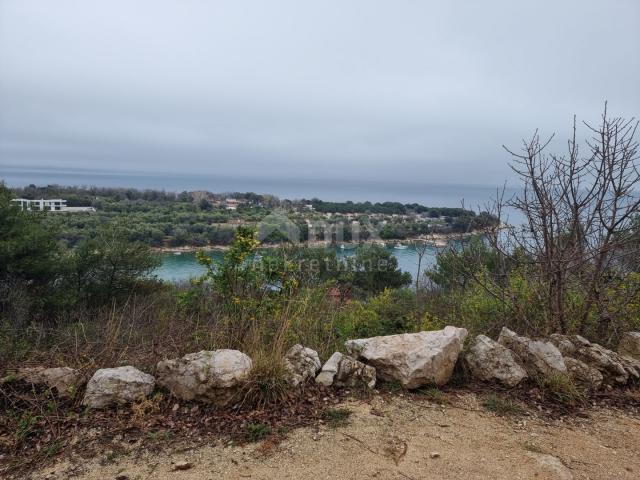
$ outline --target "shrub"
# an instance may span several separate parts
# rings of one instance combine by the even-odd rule
[[[418,331],[432,327],[436,324],[437,320],[433,315],[426,314],[421,318],[416,306],[415,291],[408,289],[389,289],[384,290],[377,295],[366,300],[352,302],[339,312],[337,324],[341,336],[347,338],[358,338]]]

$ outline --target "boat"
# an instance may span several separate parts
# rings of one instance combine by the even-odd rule
[[[400,243],[395,243],[397,244],[393,247],[396,249],[401,250],[407,249],[409,247],[406,245],[404,245]]]
[[[344,250],[345,249],[345,245],[343,244],[341,244],[340,247],[340,249]]]
[[[176,251],[172,253],[175,255],[180,255],[183,253],[179,251]]]

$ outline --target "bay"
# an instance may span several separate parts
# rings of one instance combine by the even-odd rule
[[[161,264],[154,273],[160,280],[171,282],[182,282],[202,275],[205,271],[204,267],[197,262],[195,253],[189,252],[182,252],[178,255],[171,253],[165,253],[159,254],[161,258]],[[398,261],[399,268],[410,273],[415,282],[418,266],[418,256],[414,246],[408,245],[403,249],[397,249],[393,244],[389,244],[385,247]],[[436,257],[438,249],[430,246],[422,260],[421,273],[435,264]],[[342,249],[338,247],[330,246],[325,248],[335,250],[339,259],[355,254],[355,249],[351,248]],[[207,252],[208,255],[217,260],[222,261],[224,252],[217,250]]]

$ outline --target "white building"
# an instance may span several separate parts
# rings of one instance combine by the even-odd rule
[[[22,210],[35,211],[46,211],[69,212],[95,212],[95,207],[67,207],[66,200],[60,199],[47,199],[33,200],[21,198],[11,200],[18,204]]]

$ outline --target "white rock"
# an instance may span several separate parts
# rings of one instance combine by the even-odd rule
[[[317,352],[309,348],[304,347],[298,343],[289,349],[285,356],[285,367],[288,371],[289,375],[287,379],[290,385],[294,387],[306,382],[307,380],[315,378],[322,365]]]
[[[316,383],[326,386],[346,387],[357,388],[374,388],[376,381],[376,370],[372,367],[361,362],[349,356],[341,354],[340,352],[335,352],[324,365],[320,373],[316,378]]]
[[[158,384],[166,388],[178,398],[185,400],[196,400],[223,406],[229,403],[233,398],[239,386],[247,379],[252,367],[252,361],[247,355],[237,350],[222,349],[213,351],[203,351],[186,355],[181,358],[161,361],[157,365]]]
[[[190,469],[194,466],[191,462],[183,461],[179,461],[174,464],[174,470],[178,471],[182,471]]]
[[[625,332],[620,341],[618,349],[618,353],[625,356],[640,360],[640,332]]]
[[[443,330],[375,337],[364,339],[349,340],[344,344],[350,354],[375,368],[379,378],[389,381],[397,381],[407,388],[415,388],[429,384],[444,385],[450,378],[467,334],[466,329],[447,326]]]
[[[494,381],[509,387],[513,387],[517,385],[524,379],[528,377],[526,370],[519,364],[517,358],[512,351],[484,335],[478,335],[474,340],[465,356],[465,360],[473,377],[483,381]]]
[[[376,371],[374,367],[365,364],[349,356],[344,355],[339,364],[338,370],[333,381],[333,385],[340,387],[361,388],[366,388],[370,389],[374,388],[376,381]]]
[[[153,391],[155,385],[155,381],[154,377],[139,370],[131,366],[125,366],[121,367],[101,369],[95,372],[92,378],[88,382],[84,398],[82,404],[94,408],[102,408],[114,404],[123,404],[144,399]]]
[[[573,382],[586,388],[592,390],[597,390],[603,384],[603,376],[600,371],[577,359],[570,357],[564,356],[564,360],[570,376]]]
[[[554,480],[573,480],[573,474],[558,458],[548,454],[534,453],[530,453],[529,455],[534,458],[537,462],[538,467],[543,471],[539,473],[544,473],[544,478],[548,478]],[[539,474],[536,471],[536,477]]]
[[[603,383],[610,385],[619,384],[624,385],[633,379],[638,380],[640,377],[640,361],[630,357],[622,355],[607,349],[597,344],[589,342],[587,339],[578,335],[570,335],[552,334],[550,340],[559,347],[564,355],[575,358],[600,371],[603,376]]]
[[[13,374],[3,379],[3,381],[16,380],[23,381],[35,385],[43,385],[57,392],[60,397],[70,398],[74,397],[78,387],[83,380],[79,371],[68,367],[55,367],[51,368],[39,367],[26,367],[20,368]]]
[[[524,367],[531,376],[550,376],[556,374],[567,374],[567,369],[561,352],[551,341],[533,340],[527,337],[521,336],[503,326],[498,341],[499,343],[513,351],[521,361]]]
[[[326,386],[331,386],[338,369],[343,356],[340,352],[335,352],[325,363],[322,367],[321,371],[315,379],[316,383]]]

